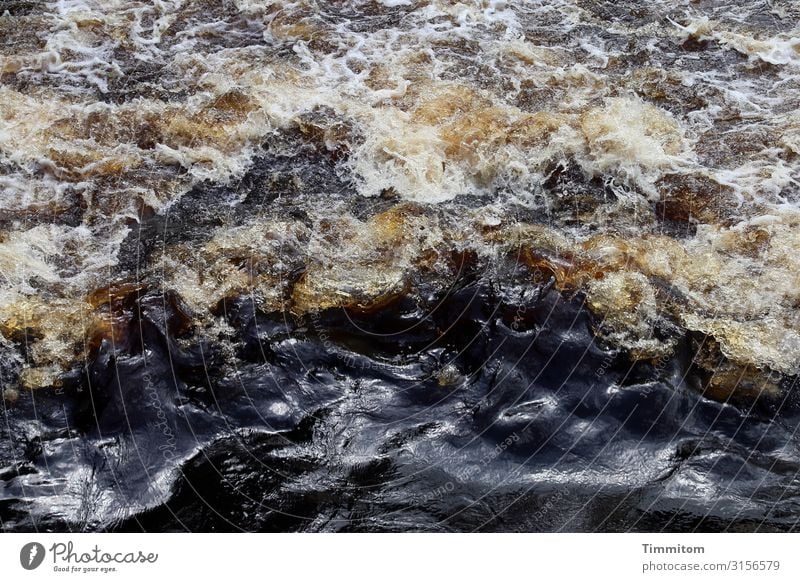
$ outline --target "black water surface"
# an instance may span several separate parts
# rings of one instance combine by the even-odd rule
[[[796,401],[758,402],[751,410],[708,400],[693,388],[687,360],[677,357],[665,367],[631,366],[626,358],[597,345],[582,298],[544,289],[539,299],[520,306],[520,289],[474,274],[436,297],[401,299],[375,316],[335,310],[302,319],[258,312],[244,299],[228,307],[240,341],[233,368],[212,342],[181,343],[170,331],[178,307],[158,294],[146,293],[138,300],[135,348],[116,354],[106,344],[95,361],[62,388],[22,393],[14,406],[5,408],[1,449],[3,492],[0,516],[5,531],[579,531],[792,530],[796,521],[800,465]]]

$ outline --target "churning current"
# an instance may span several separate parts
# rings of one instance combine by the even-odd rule
[[[0,529],[21,531],[791,531],[800,519],[800,404],[795,386],[800,362],[800,1],[396,0],[161,0],[0,0]]]

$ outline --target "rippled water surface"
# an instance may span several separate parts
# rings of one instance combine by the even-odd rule
[[[63,0],[55,2],[0,0],[0,374],[3,408],[0,441],[0,527],[9,531],[789,531],[800,521],[800,400],[795,389],[800,353],[800,1],[475,1]]]

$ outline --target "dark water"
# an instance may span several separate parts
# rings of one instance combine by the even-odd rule
[[[14,406],[4,408],[2,527],[7,531],[714,531],[791,531],[796,525],[798,486],[797,403],[795,398],[736,406],[705,399],[696,388],[701,381],[691,369],[687,337],[678,357],[657,368],[649,364],[630,365],[625,358],[596,344],[591,319],[579,295],[566,297],[543,284],[530,296],[530,273],[511,263],[501,284],[480,266],[464,261],[461,278],[449,289],[429,296],[400,299],[376,313],[351,313],[336,309],[306,319],[259,312],[245,299],[226,306],[226,316],[238,334],[235,373],[223,373],[217,362],[225,357],[213,343],[181,344],[181,305],[155,292],[144,292],[130,307],[135,312],[129,348],[112,352],[106,343],[94,362],[60,389],[22,393]]]

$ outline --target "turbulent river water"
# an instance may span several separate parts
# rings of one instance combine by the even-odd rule
[[[3,409],[0,439],[0,529],[14,531],[787,531],[800,521],[800,400],[796,386],[800,356],[800,1],[395,0],[61,0],[52,2],[0,0],[0,374]]]

